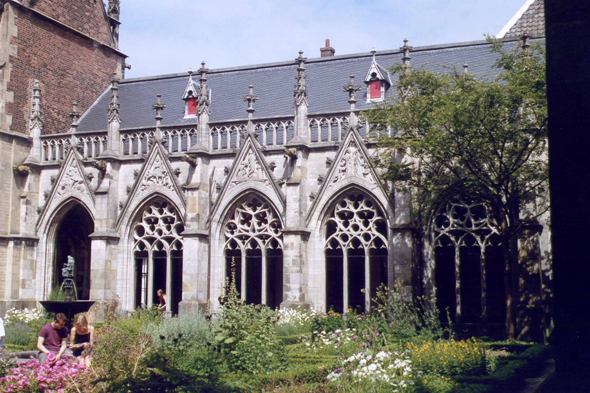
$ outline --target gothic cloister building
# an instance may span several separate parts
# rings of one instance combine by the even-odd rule
[[[20,200],[11,207],[19,219],[19,236],[7,240],[13,259],[6,258],[6,280],[11,286],[4,298],[6,303],[43,301],[60,282],[60,271],[69,254],[76,258],[76,279],[82,299],[108,299],[118,294],[123,311],[156,303],[155,291],[162,288],[169,296],[168,311],[178,313],[209,309],[216,312],[226,279],[233,274],[243,299],[276,307],[311,307],[319,311],[370,310],[372,297],[380,284],[399,285],[407,295],[437,295],[439,306],[449,308],[455,321],[503,325],[504,311],[502,258],[493,228],[488,225],[484,206],[451,199],[434,220],[429,238],[420,242],[410,220],[411,195],[395,193],[390,184],[383,183],[371,157],[376,151],[376,134],[359,113],[398,93],[388,68],[397,63],[434,69],[440,64],[457,67],[477,76],[497,72],[489,42],[479,42],[412,48],[406,42],[396,50],[336,56],[328,41],[320,58],[306,59],[301,51],[295,61],[209,71],[203,63],[197,72],[135,79],[114,78],[109,86],[84,113],[72,109],[70,129],[47,130],[43,123],[45,94],[37,80],[31,84],[28,128],[32,138],[29,156],[14,167],[14,177],[20,188]],[[549,267],[541,264],[548,249],[548,233],[542,221],[521,243],[521,270],[519,306],[524,310],[540,306],[538,280],[545,278]],[[517,38],[504,38],[507,48],[518,46]]]

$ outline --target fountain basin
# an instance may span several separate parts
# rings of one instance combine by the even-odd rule
[[[66,315],[68,319],[67,327],[72,327],[72,319],[77,313],[87,312],[90,308],[95,302],[94,300],[78,300],[76,301],[40,301],[40,304],[44,307],[47,312],[54,313],[62,313]]]

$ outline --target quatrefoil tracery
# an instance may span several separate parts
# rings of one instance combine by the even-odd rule
[[[282,249],[282,226],[279,219],[270,205],[266,202],[255,196],[250,196],[241,203],[237,205],[232,215],[228,220],[224,228],[224,233],[226,240],[226,248],[231,250],[243,248],[244,249]]]
[[[183,247],[181,233],[185,230],[181,220],[175,209],[167,201],[155,201],[142,212],[142,220],[136,224],[133,230],[133,237],[135,241],[134,251],[163,251],[182,250]]]
[[[387,248],[386,227],[386,223],[382,213],[373,201],[361,194],[350,194],[343,198],[336,204],[332,213],[326,224],[328,233],[325,245],[326,249],[366,249]]]

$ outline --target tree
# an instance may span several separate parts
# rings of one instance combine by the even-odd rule
[[[516,259],[511,253],[511,247],[523,223],[533,221],[547,209],[548,166],[547,161],[547,109],[544,52],[543,44],[537,42],[529,44],[528,37],[523,37],[520,48],[507,51],[500,42],[490,39],[492,50],[499,55],[494,67],[498,71],[495,77],[478,78],[454,68],[445,68],[437,73],[424,68],[414,69],[400,65],[391,69],[398,77],[397,86],[400,96],[364,113],[367,121],[396,131],[392,137],[381,137],[376,163],[384,169],[385,179],[393,182],[396,188],[410,193],[412,200],[412,215],[414,223],[426,234],[432,219],[449,196],[458,194],[465,198],[482,203],[501,239],[504,263],[504,288],[507,312],[505,324],[507,336],[512,340],[515,336],[515,307],[512,281]]]

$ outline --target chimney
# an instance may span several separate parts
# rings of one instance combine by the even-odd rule
[[[330,57],[334,56],[335,52],[335,49],[330,46],[330,40],[328,39],[326,39],[325,47],[324,48],[320,48],[321,56],[322,57]]]

